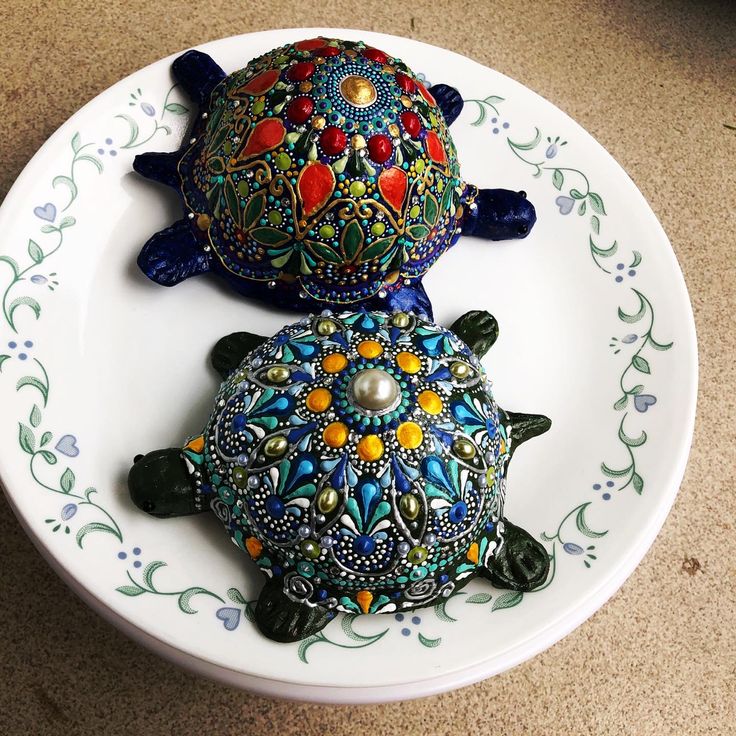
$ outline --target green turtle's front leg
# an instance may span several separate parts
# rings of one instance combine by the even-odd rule
[[[270,578],[260,593],[255,612],[255,622],[263,634],[270,639],[284,643],[299,641],[318,632],[331,621],[335,614],[317,605],[312,605],[289,597],[284,590],[284,578]]]
[[[131,498],[140,509],[159,518],[173,517],[198,513],[207,509],[207,505],[196,502],[197,495],[193,482],[193,475],[188,468],[185,453],[189,447],[203,441],[201,437],[193,440],[186,446],[184,451],[180,448],[163,449],[136,456],[128,476],[128,485]]]

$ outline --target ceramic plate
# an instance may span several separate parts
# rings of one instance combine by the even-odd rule
[[[599,144],[569,117],[521,84],[457,54],[402,38],[358,31],[313,29],[263,32],[201,45],[229,72],[280,44],[321,34],[363,40],[401,57],[430,83],[446,82],[460,89],[466,106],[452,129],[465,178],[479,185],[525,189],[538,210],[538,224],[525,241],[494,244],[464,237],[424,279],[440,324],[448,325],[467,309],[489,309],[499,320],[501,337],[484,362],[501,406],[551,416],[553,429],[518,452],[510,476],[507,516],[542,539],[551,554],[551,575],[544,588],[532,594],[503,592],[477,580],[438,606],[403,615],[340,616],[320,633],[298,644],[280,645],[261,637],[250,620],[261,579],[253,564],[230,542],[214,515],[159,521],[133,508],[124,481],[134,454],[178,444],[204,425],[218,382],[208,363],[208,351],[220,336],[243,328],[269,336],[294,317],[236,297],[208,276],[169,289],[159,288],[139,273],[134,260],[145,239],[181,215],[173,195],[131,173],[132,159],[143,150],[175,150],[186,133],[191,103],[171,81],[169,57],[134,74],[91,101],[56,132],[27,166],[2,206],[0,257],[0,475],[20,521],[50,563],[93,608],[152,649],[202,674],[273,696],[332,702],[366,702],[417,697],[468,684],[504,670],[547,648],[585,620],[617,590],[648,550],[671,505],[684,472],[694,421],[698,363],[693,318],[682,274],[662,228],[636,186]]]

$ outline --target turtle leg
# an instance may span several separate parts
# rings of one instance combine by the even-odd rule
[[[418,281],[410,285],[405,285],[388,292],[385,297],[375,296],[370,301],[370,306],[383,311],[394,312],[398,311],[410,313],[432,320],[433,316],[432,306],[428,296],[421,282]]]
[[[227,76],[222,69],[208,54],[195,50],[190,50],[175,59],[172,65],[172,72],[175,78],[194,101],[201,106],[206,104],[209,100],[210,95],[214,88]]]
[[[195,490],[192,483],[192,476],[189,472],[181,448],[168,448],[136,456],[128,476],[128,487],[131,498],[137,507],[154,516],[162,518],[194,514],[206,509],[195,507]]]
[[[549,572],[550,558],[544,546],[523,529],[504,519],[504,541],[500,548],[480,570],[480,574],[491,582],[495,587],[521,591],[531,591],[543,584]]]
[[[133,163],[133,169],[138,173],[147,178],[164,184],[173,188],[179,188],[181,181],[178,170],[178,164],[181,157],[181,151],[175,151],[167,153],[148,152],[135,156]]]
[[[480,189],[474,202],[468,207],[462,223],[462,234],[493,240],[518,239],[526,237],[536,221],[536,212],[534,206],[527,200],[525,192],[502,189]]]
[[[313,606],[306,603],[293,601],[283,592],[283,578],[273,578],[268,580],[261,592],[255,609],[255,621],[259,629],[266,637],[275,641],[285,643],[298,641],[316,633],[326,626],[335,614],[319,606]]]
[[[221,338],[214,347],[210,357],[212,365],[222,378],[226,379],[242,362],[249,353],[267,340],[267,338],[247,332],[236,332]]]
[[[464,314],[453,323],[450,330],[466,343],[479,359],[484,356],[497,340],[499,332],[497,320],[489,312],[481,310],[473,310]]]
[[[428,91],[435,99],[442,112],[448,127],[455,121],[460,114],[464,106],[464,102],[460,93],[457,89],[449,85],[443,84],[437,84],[430,87]]]
[[[195,236],[187,219],[182,219],[151,237],[144,246],[137,259],[138,265],[148,278],[164,286],[172,286],[186,279],[209,271],[211,262],[209,254],[205,253]]]

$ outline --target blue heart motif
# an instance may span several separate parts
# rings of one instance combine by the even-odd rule
[[[41,219],[45,220],[49,222],[53,222],[56,216],[56,206],[52,203],[48,202],[43,206],[39,206],[35,207],[33,211],[35,215]]]
[[[71,435],[65,435],[60,438],[55,447],[56,450],[69,457],[76,457],[79,455],[80,451],[77,445],[77,440],[75,436]]]
[[[559,210],[562,215],[566,215],[570,213],[574,206],[574,201],[572,198],[564,196],[558,196],[555,201],[556,205],[558,206]]]
[[[240,618],[240,611],[238,608],[230,607],[222,607],[216,611],[216,617],[222,621],[225,629],[229,631],[235,630],[239,624]]]
[[[657,401],[656,397],[652,395],[646,394],[640,394],[634,397],[634,403],[636,410],[642,413],[646,412],[650,406],[654,405]]]

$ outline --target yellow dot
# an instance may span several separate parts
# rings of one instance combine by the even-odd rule
[[[357,350],[360,355],[365,358],[373,358],[377,357],[383,353],[383,347],[376,341],[370,340],[366,340],[359,343]]]
[[[434,415],[440,414],[443,408],[443,403],[438,394],[430,390],[425,390],[420,393],[418,397],[418,402],[420,407],[429,414]]]
[[[413,374],[417,373],[421,368],[421,360],[415,355],[408,352],[400,352],[396,357],[396,361],[400,368],[406,372],[406,373]]]
[[[334,353],[325,357],[322,362],[323,369],[329,373],[335,373],[339,372],[345,368],[348,362],[346,356],[340,353]]]
[[[323,433],[323,438],[326,444],[331,447],[336,448],[342,447],[346,443],[348,435],[348,430],[346,425],[340,422],[333,422],[326,427]]]
[[[332,397],[330,391],[324,388],[316,388],[309,393],[306,400],[306,404],[307,408],[314,412],[319,413],[323,412],[328,409],[332,402]]]
[[[384,448],[382,440],[377,435],[365,435],[359,442],[357,446],[357,451],[360,458],[365,461],[373,461],[378,459],[382,456]]]
[[[422,443],[423,437],[423,433],[421,427],[417,424],[413,422],[405,422],[400,424],[396,431],[397,438],[402,447],[409,449],[416,449]]]

